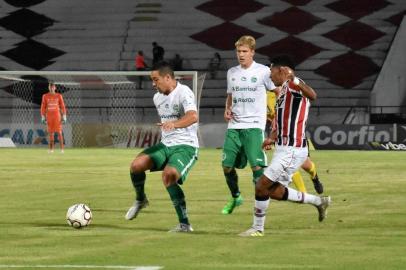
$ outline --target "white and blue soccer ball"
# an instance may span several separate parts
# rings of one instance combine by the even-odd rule
[[[77,229],[88,226],[91,223],[92,219],[92,213],[90,208],[86,204],[80,203],[79,204],[75,204],[69,207],[66,216],[67,223],[72,227]]]

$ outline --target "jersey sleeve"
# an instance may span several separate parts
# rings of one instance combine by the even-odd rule
[[[45,93],[42,97],[41,106],[41,116],[45,116],[46,112],[47,105],[47,101],[45,97]]]
[[[184,110],[184,112],[191,111],[197,111],[197,107],[196,105],[194,93],[189,89],[186,89],[189,91],[184,91],[181,99],[181,103]]]
[[[264,76],[263,81],[264,79],[264,84],[267,90],[270,91],[274,90],[276,87],[271,79],[271,72],[269,68],[267,68],[266,71],[263,76]]]
[[[59,95],[58,97],[58,101],[60,109],[63,115],[66,115],[66,109],[62,95]]]

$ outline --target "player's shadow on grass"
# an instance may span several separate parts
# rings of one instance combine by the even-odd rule
[[[195,229],[193,232],[189,233],[180,233],[170,232],[168,231],[172,228],[168,227],[157,228],[145,227],[135,227],[132,229],[139,231],[143,231],[147,232],[150,231],[161,232],[176,235],[180,235],[178,234],[185,235],[192,235],[190,236],[197,235],[216,235],[225,236],[230,235],[230,232],[211,231],[197,230]],[[237,235],[237,233],[234,234]]]
[[[59,223],[33,222],[0,222],[0,225],[5,225],[19,227],[32,227],[41,228],[49,230],[72,230],[72,227],[65,223]],[[93,223],[88,227],[84,227],[78,230],[83,230],[94,228],[116,229],[125,230],[134,230],[134,228],[125,226],[114,225],[108,224],[101,224]]]
[[[20,226],[35,227],[41,227],[58,228],[62,228],[62,227],[66,228],[70,227],[67,224],[63,223],[54,223],[36,222],[0,222],[1,225],[10,225],[18,227]]]

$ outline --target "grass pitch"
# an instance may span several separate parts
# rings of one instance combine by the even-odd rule
[[[160,266],[164,269],[391,269],[404,269],[406,264],[406,152],[312,151],[312,157],[318,167],[319,175],[325,186],[325,194],[331,195],[333,201],[326,220],[322,223],[317,222],[317,211],[313,206],[273,201],[268,210],[265,237],[248,239],[236,236],[252,224],[253,189],[250,170],[238,170],[245,203],[231,215],[225,216],[219,213],[229,196],[220,165],[221,150],[201,149],[199,159],[184,186],[191,222],[196,232],[189,234],[174,234],[166,232],[177,224],[177,219],[167,193],[160,180],[160,173],[147,173],[146,191],[151,203],[134,221],[126,221],[123,217],[135,197],[129,177],[129,163],[140,150],[114,149],[67,149],[63,155],[58,152],[47,154],[45,149],[0,149],[0,269],[18,265],[23,269],[33,269],[35,265],[75,265],[106,266],[111,265],[134,266]],[[80,202],[88,203],[93,213],[93,223],[87,228],[76,230],[67,225],[65,219],[66,210],[70,205]],[[309,192],[315,193],[307,175],[303,172]]]

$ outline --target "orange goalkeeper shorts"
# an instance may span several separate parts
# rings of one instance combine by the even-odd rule
[[[61,132],[62,130],[61,117],[59,116],[54,117],[56,116],[49,117],[48,115],[47,120],[47,127],[48,133],[50,133]]]

